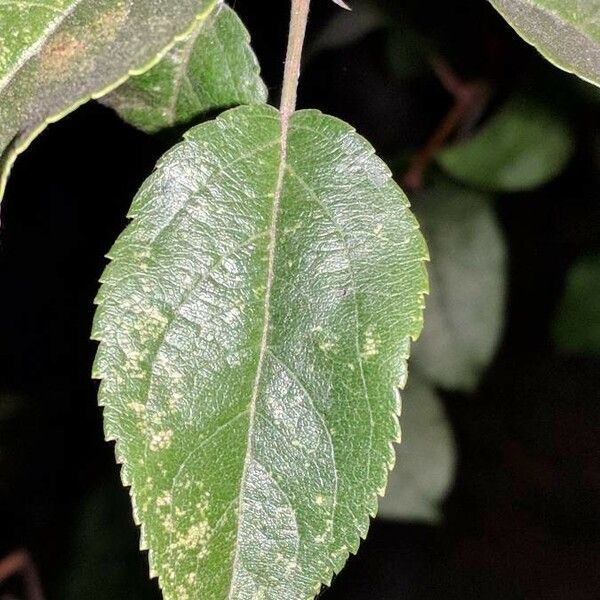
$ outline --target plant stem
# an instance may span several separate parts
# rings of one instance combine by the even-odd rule
[[[435,73],[443,86],[454,98],[454,104],[437,129],[425,145],[413,158],[409,168],[402,181],[404,188],[412,190],[417,190],[421,188],[424,173],[438,151],[443,148],[450,136],[461,126],[481,114],[489,98],[490,90],[482,81],[466,82],[459,79],[448,65],[440,58],[434,57],[431,62]]]
[[[296,109],[297,91],[300,74],[302,54],[307,25],[310,4],[310,0],[292,0],[292,4],[289,35],[280,108],[283,126],[287,128],[289,119]]]
[[[28,553],[24,550],[16,550],[0,561],[0,583],[2,583],[11,577],[18,574],[22,574],[24,581],[24,585],[27,597],[27,600],[43,600],[43,595],[40,580],[35,566]]]

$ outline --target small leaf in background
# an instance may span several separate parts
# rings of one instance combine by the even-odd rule
[[[354,0],[352,4],[352,11],[336,11],[307,50],[307,60],[324,51],[336,49],[356,43],[373,32],[386,27],[386,16],[371,2],[367,0]]]
[[[441,520],[441,507],[453,484],[457,460],[454,438],[442,402],[432,387],[411,373],[410,381],[402,394],[402,443],[396,447],[396,465],[391,474],[385,496],[381,499],[378,517],[386,519],[409,521],[421,521],[435,524]]]
[[[98,97],[122,81],[130,74],[146,71],[158,57],[178,36],[186,33],[195,21],[207,17],[221,0],[131,0],[125,3],[120,0],[47,0],[40,2],[15,0],[0,3],[0,127],[0,200],[3,193],[9,171],[16,157],[49,122],[55,121],[92,97]]]
[[[553,330],[554,339],[560,349],[569,353],[587,353],[600,355],[600,255],[583,258],[574,265],[568,275],[564,295],[558,309],[555,320]]]
[[[0,389],[0,497],[4,498],[5,509],[8,504],[6,500],[16,495],[15,489],[18,489],[19,479],[26,467],[27,461],[26,457],[30,447],[34,445],[34,437],[32,433],[31,421],[33,421],[31,402],[25,397],[10,390]]]
[[[397,20],[392,27],[389,28],[387,46],[387,53],[391,70],[399,79],[403,80],[418,77],[431,71],[431,67],[427,59],[428,55],[434,54],[430,42],[425,37],[420,35],[406,24]]]
[[[283,599],[308,598],[342,568],[350,552],[355,552],[377,509],[377,494],[384,491],[398,433],[396,389],[405,379],[410,340],[420,333],[427,280],[424,265],[427,249],[405,197],[369,144],[344,123],[315,111],[300,111],[291,118],[284,163],[281,159],[282,132],[279,112],[268,105],[238,107],[190,131],[161,161],[132,204],[130,224],[109,254],[112,261],[103,275],[93,336],[101,341],[93,374],[102,380],[100,391],[107,437],[114,440],[125,484],[131,485],[137,521],[142,524],[142,539],[167,600],[244,598]]]
[[[52,596],[61,600],[157,600],[158,596],[155,583],[149,582],[145,558],[139,551],[139,532],[132,521],[127,493],[113,479],[104,481],[90,492],[78,509],[69,550],[65,559],[64,578],[55,584],[57,588]]]
[[[554,114],[548,107],[520,96],[511,98],[472,138],[457,143],[441,151],[436,158],[441,167],[460,182],[485,190],[503,192],[515,192],[533,189],[546,183],[561,173],[566,166],[574,150],[574,140],[568,126],[558,114]]]
[[[154,68],[139,76],[133,77],[116,90],[102,99],[103,103],[115,109],[124,120],[144,131],[152,133],[175,126],[190,125],[200,117],[210,112],[242,104],[265,103],[267,98],[267,90],[260,77],[258,62],[249,44],[249,34],[233,10],[223,5],[204,21],[200,21],[190,36],[177,44]]]
[[[489,0],[492,4],[503,16],[522,38],[537,48],[543,56],[555,65],[592,83],[600,86],[600,26],[598,20],[600,9],[600,0]]]
[[[414,210],[419,219],[430,249],[430,295],[427,302],[424,331],[413,349],[412,366],[435,384],[450,390],[473,391],[493,356],[499,341],[504,317],[504,301],[506,290],[506,248],[502,233],[489,198],[479,193],[464,189],[449,181],[439,179],[434,185],[413,199]]]

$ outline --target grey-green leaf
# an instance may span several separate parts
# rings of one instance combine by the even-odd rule
[[[189,125],[208,113],[242,104],[265,103],[267,98],[267,90],[260,76],[258,62],[249,44],[249,34],[233,10],[223,4],[207,19],[198,23],[190,36],[177,44],[154,68],[139,76],[131,78],[116,90],[103,98],[102,102],[114,108],[124,120],[144,131],[152,133],[175,126]]]
[[[600,86],[600,0],[489,0],[492,4],[504,17],[523,39],[537,48],[542,55],[555,65],[592,83]]]
[[[99,97],[125,80],[129,75],[146,71],[179,36],[185,36],[197,20],[204,20],[221,0],[47,0],[39,3],[26,0],[12,0],[0,3],[0,200],[3,193],[9,171],[16,157],[48,123],[58,119],[92,97]]]
[[[411,373],[410,380],[402,395],[402,443],[396,447],[397,463],[390,475],[389,483],[385,496],[381,499],[378,516],[386,519],[416,522],[439,523],[442,518],[442,503],[449,492],[454,480],[457,458],[454,437],[441,400],[432,387]]]
[[[553,334],[555,341],[562,351],[573,354],[583,354],[587,353],[600,355],[600,307],[598,300],[600,293],[600,255],[585,257],[576,262],[568,274],[564,295],[559,305],[553,327]]]
[[[506,192],[517,192],[533,189],[546,183],[561,173],[571,158],[574,148],[574,138],[568,125],[562,117],[544,105],[521,96],[515,96],[508,101],[475,136],[446,148],[437,155],[438,162],[443,169],[459,181],[484,190]]]
[[[278,111],[269,106],[242,106],[191,130],[184,141],[165,156],[134,201],[130,214],[133,220],[112,249],[99,296],[93,336],[101,341],[93,374],[101,379],[100,396],[108,439],[117,439],[116,451],[125,484],[131,485],[136,519],[142,526],[142,538],[167,600],[304,599],[316,594],[357,548],[377,508],[377,493],[383,492],[394,457],[392,442],[398,438],[398,388],[405,380],[410,341],[421,330],[427,249],[406,199],[368,143],[343,122],[315,111],[300,111],[291,118],[286,154],[282,152],[282,130]]]
[[[494,355],[503,325],[506,288],[506,244],[489,198],[479,193],[467,190],[442,179],[414,199],[414,209],[421,224],[431,252],[430,281],[432,291],[428,300],[423,334],[413,350],[413,366],[435,384],[451,390],[471,391],[477,384]]]

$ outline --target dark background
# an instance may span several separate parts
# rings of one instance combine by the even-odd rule
[[[577,153],[562,176],[534,192],[497,196],[496,207],[509,246],[510,274],[506,325],[498,355],[474,395],[443,394],[444,402],[457,438],[460,459],[454,488],[446,503],[441,527],[376,521],[368,540],[323,598],[374,599],[590,599],[599,597],[600,583],[599,358],[561,355],[554,347],[549,332],[569,267],[578,257],[600,250],[598,102],[589,101],[581,83],[552,67],[520,40],[484,0],[441,2],[382,2],[392,13],[402,12],[412,28],[436,41],[438,50],[462,78],[488,80],[497,103],[518,86],[527,86],[564,105],[578,137]],[[127,493],[120,488],[111,445],[103,443],[100,411],[95,404],[96,384],[88,378],[96,345],[88,340],[97,281],[106,261],[103,256],[125,224],[125,214],[134,193],[171,142],[165,137],[152,138],[123,124],[110,110],[92,102],[44,132],[16,163],[3,206],[0,244],[0,557],[17,548],[27,548],[38,567],[48,598],[64,599],[66,581],[77,579],[81,598],[157,598],[156,585],[147,581],[146,557],[137,552],[137,531],[131,522]],[[431,72],[405,82],[390,71],[384,35],[377,31],[351,44],[313,56],[302,77],[300,106],[315,107],[351,122],[390,163],[421,148],[448,110],[452,101]],[[277,98],[284,54],[288,3],[239,0],[235,7],[250,30],[273,101]],[[314,0],[309,43],[337,9],[325,0]],[[19,598],[18,582],[11,582],[13,593]]]

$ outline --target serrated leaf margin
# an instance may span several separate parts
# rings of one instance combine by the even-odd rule
[[[413,330],[409,332],[405,340],[405,352],[398,357],[403,364],[405,376],[399,380],[393,389],[396,400],[394,409],[389,415],[391,423],[396,434],[388,442],[387,461],[381,465],[379,483],[370,498],[370,504],[363,523],[358,524],[354,538],[343,552],[338,553],[332,567],[320,577],[320,581],[316,583],[313,592],[303,600],[311,600],[319,593],[323,586],[330,586],[335,576],[341,572],[350,556],[356,554],[362,540],[366,539],[372,519],[377,516],[379,500],[385,493],[390,473],[394,467],[396,459],[395,444],[402,442],[400,420],[402,409],[401,392],[407,383],[407,368],[411,343],[417,340],[423,328],[423,315],[425,307],[425,296],[429,294],[429,284],[426,265],[430,258],[426,243],[423,238],[424,253],[421,257],[421,288],[417,293],[419,309],[419,318],[414,321]],[[153,552],[146,541],[144,524],[138,515],[134,485],[124,472],[123,467],[127,462],[120,451],[120,440],[104,427],[106,441],[115,443],[114,449],[116,462],[120,467],[120,475],[123,486],[128,488],[131,501],[134,522],[140,529],[140,550],[147,551],[151,578],[156,578],[160,582],[159,575],[153,566]],[[315,109],[308,109],[299,112],[314,114],[337,122],[345,127],[349,135],[356,136],[361,139],[370,157],[374,157],[384,164],[377,154],[375,148],[352,127],[342,120]],[[164,158],[187,140],[191,133],[223,120],[225,116],[238,109],[234,107],[224,112],[211,121],[197,125],[183,135],[184,139],[159,160],[155,168],[159,168]],[[102,395],[103,377],[93,370],[92,378],[100,381],[99,398],[100,408],[104,406],[100,399]],[[92,334],[91,339],[101,344],[103,340],[101,336]],[[386,183],[393,179],[392,173],[386,165],[387,176]],[[98,294],[93,303],[100,308],[102,303]],[[110,262],[114,260],[109,251],[105,256]],[[413,216],[416,226],[416,230],[420,232],[419,224]],[[136,218],[128,213],[129,223]],[[406,208],[410,207],[410,200],[406,197]],[[280,114],[278,110],[273,108],[274,113]],[[100,283],[104,283],[104,278],[100,277]]]

